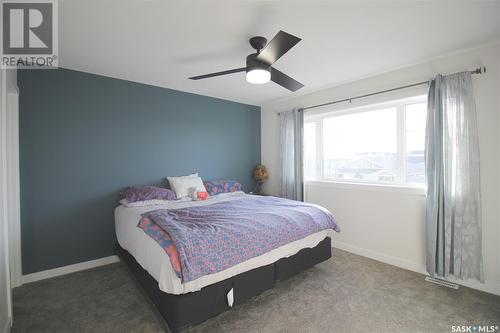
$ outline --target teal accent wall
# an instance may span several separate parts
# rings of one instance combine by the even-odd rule
[[[31,273],[113,255],[115,242],[114,211],[118,201],[118,191],[127,185],[150,184],[166,184],[165,177],[199,172],[204,180],[225,178],[239,180],[248,189],[253,189],[252,170],[260,161],[260,108],[255,106],[64,69],[51,70],[18,70],[18,83],[20,94],[20,146],[21,218],[23,274]]]

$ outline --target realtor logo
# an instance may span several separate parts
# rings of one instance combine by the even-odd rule
[[[53,68],[57,67],[57,0],[31,1],[15,1],[1,0],[2,15],[2,61],[1,63],[3,68]]]

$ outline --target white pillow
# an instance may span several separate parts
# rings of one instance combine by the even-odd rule
[[[198,175],[198,173],[192,174],[187,176],[175,177],[167,177],[169,183],[172,190],[176,192],[177,198],[183,198],[189,196],[194,192],[206,192],[206,190],[202,180]]]

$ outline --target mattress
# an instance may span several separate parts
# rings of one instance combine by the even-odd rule
[[[190,201],[186,200],[174,201],[159,205],[138,207],[126,207],[121,205],[115,209],[115,228],[118,242],[122,248],[128,251],[142,267],[156,280],[161,291],[171,294],[183,294],[200,290],[204,287],[224,280],[244,272],[273,263],[282,258],[290,257],[305,248],[313,248],[327,237],[332,237],[335,232],[334,230],[324,230],[310,235],[302,239],[292,242],[261,255],[219,272],[203,276],[183,284],[174,272],[168,255],[155,240],[151,238],[141,229],[137,225],[142,214],[149,211],[159,209],[173,209],[213,204],[219,202],[238,199],[248,195],[241,192],[217,195],[205,201]]]

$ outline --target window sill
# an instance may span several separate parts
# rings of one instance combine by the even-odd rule
[[[306,180],[305,183],[306,186],[322,187],[327,187],[341,189],[351,190],[368,191],[383,192],[397,194],[407,195],[426,196],[426,190],[424,186],[413,185],[395,184],[385,184],[354,182],[347,182],[328,180]]]

